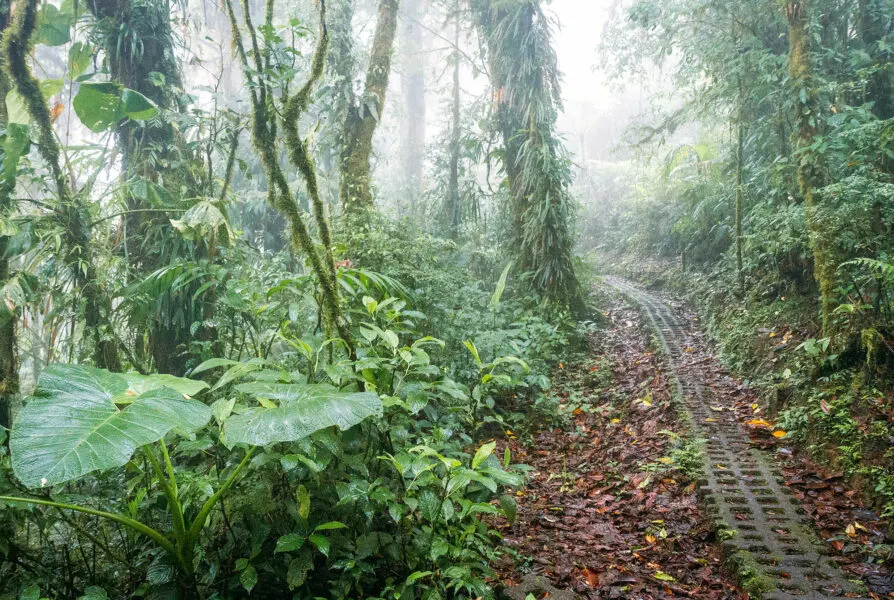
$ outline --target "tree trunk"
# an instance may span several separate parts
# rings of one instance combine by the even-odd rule
[[[97,367],[120,370],[117,345],[107,334],[107,322],[104,318],[103,309],[108,310],[109,304],[97,282],[88,212],[82,198],[76,193],[62,168],[60,148],[54,133],[49,113],[38,83],[28,64],[28,57],[32,48],[31,38],[37,23],[37,0],[24,0],[18,7],[12,23],[3,39],[3,53],[9,78],[23,99],[38,131],[39,150],[49,169],[52,183],[56,190],[54,217],[63,228],[64,264],[71,270],[75,291],[82,293],[85,301],[85,336],[89,341],[88,351]]]
[[[501,161],[509,185],[513,225],[508,244],[515,256],[515,266],[521,272],[530,274],[530,287],[547,300],[570,308],[576,312],[584,306],[573,264],[573,222],[576,209],[569,191],[571,173],[562,141],[555,136],[556,121],[561,105],[560,78],[549,30],[540,0],[527,0],[509,3],[473,0],[472,10],[487,47],[497,124],[503,139],[504,152]]]
[[[15,309],[0,305],[0,428],[9,428],[11,424],[11,408],[19,390],[18,362],[16,336],[17,316]],[[11,181],[0,181],[0,219],[7,219],[12,212],[15,180]],[[0,289],[8,281],[12,274],[6,252],[8,237],[0,235]],[[9,24],[10,2],[3,2],[0,12],[0,31],[5,32]],[[0,98],[5,99],[11,87],[5,72],[0,69]],[[5,129],[8,122],[8,113],[5,101],[0,103],[0,122]]]
[[[404,23],[402,35],[404,63],[403,87],[406,111],[405,127],[403,143],[403,159],[404,175],[411,201],[411,213],[416,214],[416,203],[423,193],[425,145],[426,138],[425,59],[425,40],[421,20],[423,16],[425,0],[405,0],[403,13]]]
[[[743,116],[744,93],[740,82],[740,93],[737,120],[737,142],[736,175],[735,219],[736,252],[737,270],[740,292],[744,298],[746,290],[745,285],[745,276],[743,266],[743,229],[742,225],[743,211],[743,198],[744,194],[743,183],[744,139],[744,130],[745,126]]]
[[[796,131],[794,143],[797,159],[799,189],[804,202],[806,225],[810,239],[814,262],[814,275],[818,284],[820,295],[823,336],[829,336],[831,332],[831,319],[835,305],[836,267],[829,237],[818,214],[818,200],[815,195],[816,189],[822,186],[821,158],[809,149],[819,131],[819,104],[811,79],[810,36],[808,29],[808,0],[788,0],[785,8],[788,21],[789,49],[789,69],[796,101]]]
[[[349,107],[344,129],[345,145],[342,151],[342,174],[340,190],[340,197],[345,218],[352,219],[358,216],[362,221],[374,206],[371,189],[370,163],[373,137],[383,112],[391,67],[392,51],[396,31],[399,0],[380,0],[372,50],[367,70],[364,94],[359,103]]]
[[[176,58],[169,0],[138,2],[131,0],[87,0],[87,5],[97,22],[96,27],[102,41],[111,79],[148,97],[163,111],[181,111],[185,109],[178,91],[183,88],[182,74]],[[186,152],[184,136],[162,116],[141,124],[124,119],[115,130],[122,153],[122,166],[125,178],[163,187],[174,200],[213,195],[212,181],[203,182],[197,174],[203,172],[198,157]],[[149,200],[149,196],[127,193],[126,200],[128,213],[124,218],[126,234],[124,244],[130,266],[140,278],[166,265],[169,259],[165,238],[176,235],[165,212],[148,212],[146,208],[163,208]],[[187,366],[183,351],[193,338],[188,322],[183,327],[157,315],[148,325],[149,352],[157,371],[182,376]],[[205,298],[202,302],[201,321],[210,321],[214,310],[214,302]],[[129,30],[139,44],[119,44],[119,31]],[[199,337],[206,341],[214,341],[217,331],[205,326]],[[191,302],[191,293],[183,293],[181,302]],[[205,282],[197,281],[192,288],[196,290]]]
[[[447,199],[447,217],[450,235],[451,239],[457,239],[461,225],[461,214],[459,180],[459,168],[461,144],[461,114],[460,61],[459,46],[460,28],[459,13],[460,7],[458,0],[454,2],[455,22],[453,64],[452,124],[450,151],[449,173]]]

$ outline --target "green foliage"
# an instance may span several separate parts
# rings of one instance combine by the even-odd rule
[[[266,446],[274,443],[293,442],[304,438],[319,430],[335,426],[344,431],[370,417],[380,415],[382,408],[381,400],[373,393],[343,393],[332,387],[318,384],[283,384],[262,381],[238,385],[235,390],[256,397],[261,405],[244,411],[227,419],[224,429],[224,439],[228,445],[243,444],[258,446]],[[278,403],[270,405],[273,399]]]
[[[80,85],[79,90],[73,101],[74,109],[82,123],[92,131],[101,132],[115,126],[123,119],[146,120],[155,116],[158,111],[154,104],[147,98],[140,93],[115,83],[99,83],[85,82]]]
[[[542,264],[535,287],[555,288],[557,301],[544,308],[542,294],[531,294],[531,279],[507,266],[508,212],[489,221],[479,176],[487,145],[477,123],[488,103],[480,101],[466,118],[461,181],[466,224],[459,244],[378,215],[362,228],[330,232],[326,184],[339,179],[335,163],[318,180],[315,161],[331,161],[312,121],[347,119],[313,91],[323,71],[328,29],[315,38],[302,19],[269,2],[263,24],[227,2],[247,85],[241,90],[198,88],[201,103],[183,92],[180,34],[192,41],[191,22],[164,0],[130,0],[84,5],[45,6],[30,1],[15,5],[28,17],[3,48],[16,72],[15,90],[4,98],[11,115],[1,142],[5,185],[20,190],[0,228],[14,272],[0,283],[0,324],[18,326],[17,350],[28,360],[22,378],[38,387],[15,412],[10,438],[0,429],[0,557],[40,556],[27,569],[5,560],[0,595],[31,597],[263,597],[388,599],[494,598],[492,563],[504,554],[496,526],[517,517],[514,495],[524,470],[494,435],[520,422],[548,387],[551,368],[582,340],[565,305],[571,264],[569,164],[553,131],[558,103],[548,93],[522,110],[543,110],[539,133],[525,144],[525,170],[547,176],[524,238]],[[63,45],[44,82],[30,75],[30,60],[52,50],[31,51],[30,42]],[[76,116],[88,130],[77,146],[66,145],[65,123]],[[362,117],[378,121],[380,109],[366,97],[355,99]],[[536,44],[551,54],[547,29],[538,29]],[[443,204],[433,190],[426,213],[436,214]],[[28,155],[33,134],[45,161]],[[247,129],[256,147],[243,149]],[[350,79],[330,81],[332,86],[353,86]],[[297,14],[318,19],[308,6]],[[258,197],[273,203],[259,210]]]
[[[682,276],[663,262],[652,275],[660,282],[669,283],[693,298],[726,363],[756,387],[791,439],[863,482],[890,514],[890,447],[893,358],[890,341],[894,326],[890,261],[894,227],[891,149],[891,30],[879,26],[892,7],[888,0],[848,5],[823,0],[769,4],[720,4],[707,0],[638,1],[618,10],[602,49],[609,71],[618,76],[642,76],[659,67],[673,87],[673,102],[658,101],[657,119],[632,128],[628,139],[642,154],[667,158],[653,162],[630,188],[605,225],[592,224],[596,233],[630,254],[679,261],[686,274]],[[737,199],[742,205],[742,281],[738,280],[735,231]]]
[[[14,474],[28,487],[55,486],[98,470],[104,470],[125,465],[139,447],[156,442],[175,429],[184,436],[204,426],[211,418],[210,410],[200,402],[182,397],[205,388],[207,384],[163,376],[143,376],[132,374],[129,378],[93,368],[73,365],[52,365],[44,371],[35,395],[18,415],[10,435],[10,449]]]
[[[493,127],[503,138],[502,164],[510,192],[512,230],[509,245],[517,259],[517,267],[528,279],[531,289],[560,306],[581,309],[581,297],[572,257],[575,210],[569,190],[571,183],[571,161],[562,141],[556,134],[556,118],[562,106],[556,55],[552,45],[552,22],[545,14],[539,0],[527,0],[519,2],[472,2],[472,9],[488,53],[493,88],[497,91],[497,106]]]
[[[524,399],[547,387],[546,369],[573,336],[566,328],[548,324],[513,294],[513,280],[507,276],[500,303],[492,302],[500,277],[494,264],[489,281],[464,288],[465,270],[448,268],[452,258],[425,246],[403,256],[380,241],[377,246],[391,270],[406,274],[413,287],[366,268],[341,268],[339,275],[358,346],[357,360],[328,360],[330,342],[313,329],[317,307],[311,280],[279,271],[274,262],[264,271],[233,269],[217,298],[221,325],[234,318],[257,333],[265,358],[238,357],[238,342],[229,355],[209,360],[193,370],[208,383],[165,377],[103,374],[116,383],[106,397],[138,400],[153,385],[171,386],[199,397],[212,421],[186,438],[169,432],[165,439],[117,462],[122,468],[92,472],[75,481],[93,490],[83,508],[96,504],[120,507],[118,515],[142,524],[171,522],[174,547],[158,556],[135,534],[128,539],[139,576],[129,585],[115,577],[115,563],[106,565],[94,581],[109,589],[161,590],[197,586],[205,593],[297,594],[335,598],[458,597],[492,597],[490,562],[498,557],[498,537],[488,524],[492,518],[515,518],[511,489],[521,484],[521,475],[495,455],[495,445],[471,436],[480,426],[499,422]],[[7,508],[28,521],[54,515],[7,501]],[[103,527],[88,515],[70,517],[78,528],[94,532]],[[409,297],[423,298],[433,316],[411,308]],[[138,403],[118,405],[107,399],[112,410],[124,414]],[[453,334],[450,343],[430,337],[428,330]],[[247,457],[238,444],[264,444]],[[90,368],[61,366],[55,368],[94,373]],[[70,508],[58,490],[52,501]],[[178,509],[184,518],[178,538]],[[27,404],[38,414],[37,398]]]

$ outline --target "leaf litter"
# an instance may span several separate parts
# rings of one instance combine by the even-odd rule
[[[577,365],[568,365],[558,373],[554,391],[571,421],[564,427],[544,428],[526,442],[518,438],[506,440],[515,459],[534,468],[525,487],[516,493],[519,509],[517,522],[503,527],[504,542],[517,553],[519,565],[507,560],[495,566],[510,586],[528,570],[547,577],[559,587],[570,588],[585,599],[612,598],[656,599],[660,598],[747,599],[725,571],[713,531],[697,503],[694,481],[676,463],[672,449],[686,430],[671,402],[670,384],[648,344],[646,331],[640,314],[615,301],[606,315],[611,324],[591,339],[591,355]],[[593,372],[605,367],[606,357],[612,365],[611,382],[600,386]]]

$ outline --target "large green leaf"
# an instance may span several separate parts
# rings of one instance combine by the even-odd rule
[[[370,417],[381,414],[383,405],[375,393],[367,392],[345,393],[327,385],[299,384],[283,384],[263,382],[239,384],[236,389],[261,399],[278,401],[280,405],[270,408],[261,406],[249,409],[241,414],[231,416],[226,422],[224,429],[227,445],[242,444],[265,446],[273,443],[297,441],[325,428],[335,426],[344,431]]]
[[[68,64],[69,68],[68,79],[74,79],[81,75],[90,65],[93,57],[93,50],[91,46],[81,41],[77,41],[70,47],[68,55]]]
[[[138,92],[125,88],[119,84],[111,82],[82,82],[79,90],[73,101],[73,106],[76,113],[81,122],[92,131],[98,133],[104,131],[126,118],[144,120],[154,117],[157,113],[157,108],[150,100]]]
[[[171,219],[171,224],[188,239],[195,241],[203,239],[216,240],[222,233],[226,238],[226,243],[231,243],[236,236],[223,212],[209,200],[202,200],[191,207],[185,212],[181,219]]]
[[[109,469],[126,464],[138,447],[158,441],[173,429],[186,433],[206,425],[211,417],[211,410],[203,403],[184,397],[183,393],[164,385],[195,386],[196,382],[174,381],[169,377],[156,378],[128,375],[141,391],[134,390],[125,376],[86,366],[61,364],[49,366],[41,375],[37,390],[17,416],[9,439],[13,472],[28,487],[51,486],[75,479],[94,471]]]
[[[154,374],[147,376],[142,375],[138,373],[133,372],[122,375],[127,379],[130,391],[138,395],[144,392],[161,387],[166,387],[185,395],[192,396],[209,387],[209,384],[203,381],[188,379],[165,374]]]
[[[3,168],[0,168],[0,178],[11,194],[14,189],[19,162],[22,156],[26,155],[30,145],[29,126],[10,121],[7,126],[6,133],[0,136],[0,159]]]
[[[73,15],[49,3],[44,3],[38,15],[37,30],[35,37],[35,42],[39,44],[44,44],[48,46],[58,46],[66,44],[70,41],[70,30],[73,23]]]
[[[8,117],[8,123],[14,123],[29,126],[31,122],[31,116],[26,104],[24,97],[15,90],[10,90],[5,98]]]

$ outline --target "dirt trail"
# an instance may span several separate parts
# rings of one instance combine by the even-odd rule
[[[529,573],[524,584],[510,589],[507,597],[525,600],[529,591],[537,599],[569,600],[569,590],[584,599],[658,600],[692,598],[703,600],[742,600],[746,597],[726,571],[711,524],[698,504],[695,481],[689,478],[686,467],[677,455],[686,427],[672,398],[672,385],[664,373],[660,358],[649,345],[649,327],[642,313],[616,293],[603,304],[608,324],[594,333],[589,354],[570,364],[563,364],[555,375],[552,394],[563,419],[550,421],[549,413],[529,413],[540,422],[530,437],[517,432],[507,441],[514,459],[532,467],[526,486],[518,491],[519,517],[514,526],[503,528],[504,541],[518,552],[522,574],[513,559],[497,565],[502,579],[510,585],[519,583]],[[697,468],[699,456],[691,454],[690,463]]]
[[[695,334],[662,302],[624,279],[609,277],[606,283],[635,301],[653,323],[657,334],[666,351],[666,367],[691,417],[695,434],[706,440],[705,479],[699,482],[699,490],[722,538],[729,536],[723,543],[724,548],[749,574],[746,583],[767,589],[762,597],[768,600],[828,600],[860,597],[859,588],[850,582],[835,560],[827,555],[800,503],[766,455],[751,445],[748,434],[738,420],[731,399],[715,393],[710,374],[720,370],[704,368],[715,359],[700,351]]]

